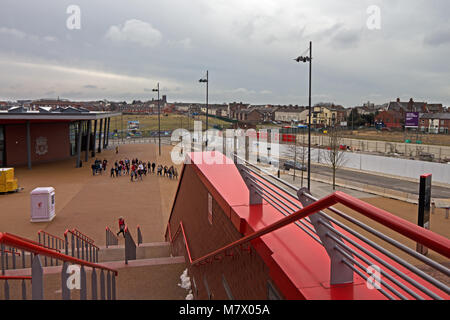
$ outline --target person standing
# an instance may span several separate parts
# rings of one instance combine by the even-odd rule
[[[114,167],[111,167],[110,173],[110,177],[114,177],[115,170]]]
[[[156,163],[152,163],[151,167],[152,165],[152,173],[156,172],[155,171]]]
[[[131,169],[131,175],[130,173],[131,177],[131,181],[133,181],[133,179],[136,174],[136,168],[135,164],[132,164]],[[137,176],[136,179],[137,181]]]
[[[144,168],[142,163],[139,163],[138,168],[138,172],[140,180],[142,181],[143,179],[142,177]]]

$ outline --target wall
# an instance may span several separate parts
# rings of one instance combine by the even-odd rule
[[[66,159],[70,157],[69,132],[69,122],[59,122],[57,123],[30,123],[31,149],[31,156],[32,164]],[[27,157],[26,124],[11,124],[5,126],[6,150],[6,160],[8,166],[16,166],[27,165]]]
[[[178,191],[170,221],[171,233],[175,234],[181,220],[184,226],[193,261],[242,237],[214,199],[212,203],[213,216],[211,225],[208,220],[208,191],[197,176],[192,165],[186,165],[180,187]],[[237,249],[233,251],[234,257],[226,257],[221,260],[201,266],[192,266],[189,271],[191,282],[195,281],[197,290],[192,286],[193,292],[196,299],[208,299],[205,279],[213,299],[229,300],[229,298],[224,288],[223,281],[223,276],[230,287],[233,298],[246,300],[250,299],[259,300],[264,300],[268,298],[268,284],[270,280],[268,268],[252,246],[252,251],[248,252]],[[186,254],[181,234],[175,239],[174,250],[176,255]]]
[[[408,178],[419,179],[420,175],[430,173],[433,175],[433,181],[450,184],[450,164],[445,164],[414,160],[379,156],[357,153],[345,152],[343,167],[375,172],[380,173]],[[320,150],[320,158],[316,149],[312,149],[311,154],[311,161],[316,163],[319,158],[321,163],[326,164],[324,154],[327,150]]]
[[[342,138],[342,144],[349,146],[353,149],[365,152],[393,153],[397,153],[401,155],[412,156],[416,156],[421,152],[433,154],[435,159],[441,159],[450,158],[450,146],[443,146],[423,144],[406,143],[390,142],[370,140],[362,140],[358,139]],[[319,136],[313,135],[311,137],[311,144],[314,145],[326,146],[329,144],[328,137],[323,135]],[[302,141],[301,135],[298,135],[297,141]],[[307,134],[306,137],[305,141],[307,141]]]

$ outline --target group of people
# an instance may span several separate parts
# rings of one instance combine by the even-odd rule
[[[157,170],[157,175],[162,176],[168,177],[171,179],[178,179],[178,174],[177,169],[173,166],[168,167],[166,166],[158,165]]]
[[[96,159],[92,165],[92,167],[91,165],[92,173],[94,176],[98,174],[102,175],[103,170],[104,171],[106,172],[107,165],[108,161],[105,159],[102,161],[98,159]]]
[[[158,165],[154,162],[148,161],[143,161],[136,158],[131,160],[128,159],[116,161],[110,171],[110,177],[116,177],[128,175],[130,176],[130,180],[133,181],[143,180],[143,176],[146,176],[148,172],[154,174],[156,168],[157,175],[164,176],[171,178],[178,178],[178,174],[177,169],[172,166],[169,168],[166,166]]]
[[[114,177],[125,176],[125,175],[130,176],[131,181],[143,180],[143,176],[145,176],[149,173],[154,174],[156,168],[156,174],[159,176],[169,177],[171,179],[178,179],[178,171],[174,166],[158,165],[154,162],[148,161],[143,161],[136,158],[131,160],[127,159],[123,160],[115,161],[110,170],[110,177]],[[107,170],[107,166],[108,162],[105,158],[102,162],[102,160],[96,159],[92,165],[92,173],[94,176],[98,174],[102,175]]]

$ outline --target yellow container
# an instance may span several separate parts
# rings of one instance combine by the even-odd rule
[[[1,168],[0,171],[0,185],[5,185],[7,180],[13,180],[14,178],[14,168]]]
[[[9,180],[6,182],[6,186],[7,192],[10,192],[15,191],[19,188],[18,187],[17,179],[12,179],[14,180]]]
[[[0,169],[0,192],[9,192],[16,191],[18,188],[18,184],[17,179],[14,178],[14,168],[4,168]]]

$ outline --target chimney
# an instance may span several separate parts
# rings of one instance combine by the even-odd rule
[[[409,111],[414,111],[413,109],[414,103],[413,98],[411,98],[408,103],[408,107]]]

